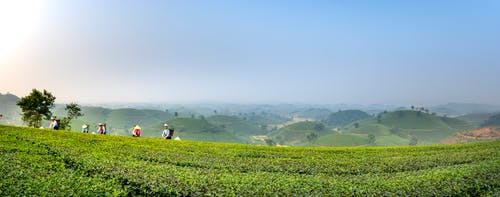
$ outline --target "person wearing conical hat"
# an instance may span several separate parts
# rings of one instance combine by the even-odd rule
[[[89,129],[87,124],[83,124],[85,125],[82,125],[82,132],[84,133],[88,133],[89,131]]]
[[[171,132],[169,128],[168,124],[164,124],[164,129],[162,133],[162,137],[165,139],[171,139]]]
[[[99,123],[98,126],[98,130],[96,132],[99,134],[105,134],[107,133],[106,129],[106,125],[103,123]]]
[[[139,125],[135,125],[132,130],[132,136],[135,137],[140,137],[142,132],[141,129],[141,127]]]

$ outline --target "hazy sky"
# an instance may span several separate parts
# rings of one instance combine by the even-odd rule
[[[434,104],[452,102],[471,102],[500,104],[500,1],[466,1],[452,0],[406,1],[264,0],[218,1],[214,0],[144,1],[105,0],[37,1],[6,0],[0,2],[0,93],[10,92],[23,97],[34,88],[50,90],[57,98],[57,102],[196,102],[201,101],[246,102],[354,103],[365,104],[378,103],[393,104]]]

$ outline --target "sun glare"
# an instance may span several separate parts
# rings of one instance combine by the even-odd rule
[[[34,33],[38,28],[40,24],[41,18],[42,2],[37,0],[1,0],[0,3],[0,61],[17,51]]]

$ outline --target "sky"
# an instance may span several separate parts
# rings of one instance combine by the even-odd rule
[[[8,92],[25,97],[33,88],[49,90],[57,97],[56,102],[100,103],[119,102],[162,102],[181,103],[185,102],[298,103],[323,104],[347,103],[356,104],[398,104],[427,105],[454,102],[500,104],[500,1],[492,0],[463,1],[455,0],[390,1],[292,0],[209,0],[148,0],[144,1],[126,0],[1,0],[0,5],[0,93]]]

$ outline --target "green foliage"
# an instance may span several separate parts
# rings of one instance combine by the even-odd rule
[[[330,116],[325,120],[324,121],[327,125],[337,127],[341,127],[352,123],[361,120],[366,119],[371,117],[368,113],[358,110],[343,110],[345,111],[341,111],[334,113],[330,114]]]
[[[265,141],[265,143],[269,146],[274,146],[277,144],[271,139],[267,138],[263,140]]]
[[[420,144],[440,143],[440,141],[454,135],[454,134],[471,128],[465,121],[459,119],[446,117],[441,117],[426,113],[419,113],[415,111],[405,110],[392,112],[381,115],[381,123],[375,123],[377,122],[375,118],[369,121],[360,122],[360,128],[366,127],[363,124],[374,125],[372,124],[382,125],[386,128],[390,128],[390,134],[410,140],[411,136],[417,137]],[[399,140],[395,143],[387,143],[394,145],[404,142]],[[349,132],[357,132],[360,130],[351,130]],[[382,129],[379,131],[383,131],[386,129]],[[392,139],[398,139],[397,137]]]
[[[314,133],[319,135],[328,133],[328,131],[322,123],[313,121],[302,121],[304,122],[293,123],[295,124],[288,125],[272,133],[271,136],[278,142],[285,145],[307,145],[310,141],[308,137],[309,133]]]
[[[364,146],[369,144],[369,140],[367,136],[363,135],[351,134],[328,134],[326,135],[320,136],[313,144],[313,146],[344,146],[342,147],[351,146]]]
[[[267,133],[267,132],[263,126],[264,125],[259,125],[253,124],[250,122],[246,121],[241,118],[237,116],[215,115],[216,116],[211,116],[206,118],[208,122],[214,125],[224,126],[223,128],[227,131],[233,134],[238,136],[247,137],[253,135],[263,135]]]
[[[293,115],[302,118],[318,120],[322,120],[325,119],[332,113],[331,111],[327,109],[317,108],[311,108],[309,109],[303,110],[293,113]]]
[[[312,132],[308,134],[307,135],[306,137],[309,142],[312,142],[316,140],[319,136],[317,133],[313,132]]]
[[[472,125],[475,127],[479,127],[494,114],[490,113],[479,113],[475,114],[469,114],[457,117],[458,119],[463,120]]]
[[[409,143],[410,146],[414,146],[418,144],[418,138],[417,138],[414,136],[412,136]]]
[[[489,120],[487,120],[482,124],[481,125],[482,127],[489,126],[500,126],[500,113],[497,114],[492,116],[487,119]]]
[[[375,144],[376,140],[375,139],[375,135],[371,134],[368,135],[368,141],[369,139],[368,143],[371,144]]]
[[[67,115],[69,119],[74,119],[84,115],[81,111],[82,111],[78,104],[74,103],[71,103],[66,105],[65,110],[67,111]]]
[[[182,139],[202,141],[224,142],[228,142],[243,143],[248,142],[248,140],[243,139],[236,137],[230,133],[220,126],[209,123],[206,119],[184,118],[177,118],[169,121],[169,126],[176,128],[176,135]]]
[[[28,126],[37,128],[41,126],[42,120],[44,117],[47,121],[51,117],[52,113],[50,110],[54,107],[55,97],[51,93],[46,90],[40,91],[34,88],[31,93],[27,96],[21,98],[16,104],[21,108],[23,114],[22,119]]]
[[[115,136],[108,136],[59,131],[0,126],[0,151],[2,155],[0,159],[0,196],[186,196],[496,196],[500,191],[500,141],[450,145],[442,145],[407,147],[369,148],[313,148],[277,147],[195,142]]]
[[[325,130],[326,126],[325,128],[325,125],[319,122],[318,122],[314,125],[313,129],[314,127],[314,130],[318,131],[322,131]]]
[[[71,103],[66,105],[65,109],[67,113],[67,117],[65,117],[61,120],[60,125],[60,129],[65,130],[71,130],[71,121],[74,119],[84,115],[81,111],[82,111],[78,104],[74,103]]]

